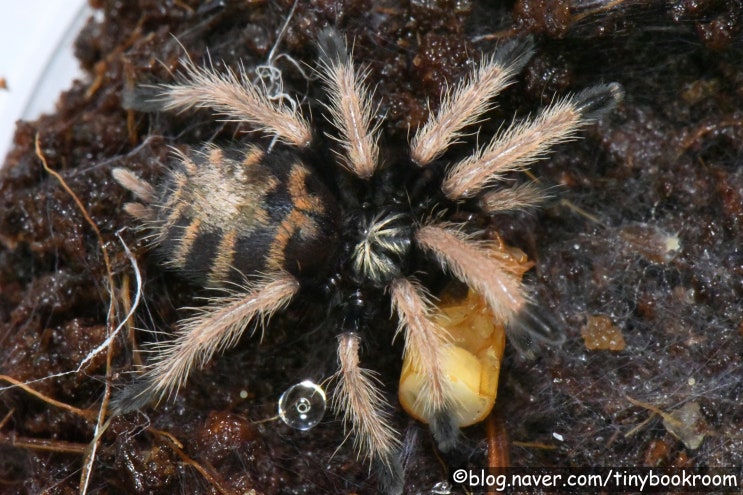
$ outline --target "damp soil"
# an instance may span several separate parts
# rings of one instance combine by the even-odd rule
[[[535,54],[514,85],[504,92],[480,134],[487,137],[515,114],[527,115],[555,97],[601,82],[619,81],[627,95],[616,111],[585,129],[583,139],[560,146],[533,171],[552,196],[538,213],[500,216],[487,221],[508,243],[524,250],[537,263],[527,278],[543,310],[553,315],[566,337],[562,346],[507,347],[493,422],[503,428],[466,428],[463,454],[452,456],[437,453],[426,427],[408,418],[396,404],[394,420],[405,446],[406,493],[428,493],[456,467],[507,461],[487,451],[489,443],[499,445],[512,466],[743,466],[743,234],[743,50],[740,3],[733,1],[611,2],[434,0],[430,1],[299,1],[273,57],[288,90],[308,103],[322,96],[313,70],[315,33],[331,24],[354,40],[354,58],[368,65],[387,155],[403,157],[410,130],[420,126],[443,93],[500,41],[529,34],[535,38]],[[210,57],[216,69],[266,64],[293,1],[95,1],[100,16],[88,21],[74,47],[87,76],[61,95],[56,113],[18,124],[14,145],[0,174],[0,437],[0,493],[78,493],[83,467],[104,396],[132,381],[142,346],[153,338],[138,328],[172,332],[185,307],[201,304],[202,291],[163,268],[139,238],[121,206],[131,198],[111,177],[112,167],[125,167],[156,183],[174,146],[214,140],[260,139],[246,125],[216,121],[204,112],[173,114],[136,111],[137,87],[172,80],[186,54],[199,64]],[[89,493],[151,493],[376,494],[375,476],[359,461],[338,420],[329,416],[316,428],[302,433],[275,419],[277,398],[288,386],[307,378],[320,382],[335,369],[334,337],[305,326],[301,308],[293,306],[270,323],[261,340],[251,337],[195,373],[174,399],[142,411],[113,418],[98,442],[89,483]],[[386,396],[395,405],[400,346],[389,349],[393,328],[384,310],[364,352],[364,362],[380,372]],[[137,298],[135,260],[143,283],[139,308],[108,350],[83,361],[114,330]],[[475,134],[449,153],[453,157],[466,153],[477,140]],[[611,345],[596,345],[596,328],[615,337]],[[327,128],[316,106],[312,113],[320,135]],[[26,382],[40,397],[11,382]],[[47,173],[39,156],[59,175]]]

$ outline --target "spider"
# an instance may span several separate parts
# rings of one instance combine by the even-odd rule
[[[324,106],[337,135],[323,144],[336,152],[334,164],[312,150],[319,140],[299,106],[272,98],[265,87],[251,81],[244,71],[220,73],[184,60],[185,71],[176,83],[158,86],[163,110],[209,109],[221,116],[246,123],[274,138],[271,145],[220,146],[211,143],[191,152],[175,152],[173,164],[160,185],[155,187],[124,168],[114,169],[113,176],[138,199],[123,206],[126,212],[140,221],[168,267],[181,271],[202,287],[222,290],[207,305],[179,323],[176,338],[153,348],[154,356],[141,376],[113,400],[116,413],[135,410],[177,393],[195,367],[203,365],[218,352],[235,345],[246,328],[259,326],[303,293],[321,294],[331,307],[327,314],[340,314],[336,326],[338,369],[334,376],[333,406],[353,435],[359,452],[378,470],[383,492],[401,493],[400,438],[390,422],[390,411],[372,371],[361,366],[360,341],[371,324],[365,308],[377,300],[386,300],[398,325],[394,337],[404,338],[404,355],[416,370],[418,392],[409,407],[428,423],[441,449],[450,449],[456,442],[463,405],[450,378],[452,338],[441,318],[436,318],[431,295],[420,280],[437,266],[478,293],[497,322],[516,328],[535,324],[533,303],[520,278],[525,268],[494,243],[478,239],[476,226],[446,220],[452,211],[476,208],[488,215],[530,207],[542,198],[534,185],[502,186],[509,173],[524,170],[556,144],[574,138],[579,129],[622,98],[618,84],[599,85],[548,105],[536,118],[513,122],[469,156],[452,164],[442,156],[493,106],[490,100],[510,84],[532,55],[531,40],[515,40],[505,43],[444,96],[438,111],[411,137],[409,156],[381,161],[373,95],[365,82],[367,72],[356,68],[342,35],[327,29],[318,35],[320,73],[329,101]]]

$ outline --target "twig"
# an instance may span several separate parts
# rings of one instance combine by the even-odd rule
[[[488,466],[491,468],[505,468],[510,466],[509,438],[502,418],[495,412],[491,412],[486,421],[486,430],[488,446]]]
[[[17,437],[13,434],[9,435],[0,433],[0,444],[9,445],[18,448],[59,453],[84,454],[87,450],[88,446],[85,444],[55,440],[43,440],[25,437]]]
[[[162,438],[167,439],[170,446],[176,454],[180,457],[183,462],[192,467],[202,475],[217,491],[223,495],[234,495],[234,493],[224,488],[218,480],[216,475],[212,473],[206,468],[191,458],[184,452],[182,443],[170,433],[152,428],[147,429],[152,433]]]
[[[26,392],[53,406],[69,411],[91,421],[96,415],[95,411],[89,409],[87,410],[78,408],[52,398],[34,389],[25,383],[15,379],[7,375],[0,375],[0,379],[8,382],[22,389]]]

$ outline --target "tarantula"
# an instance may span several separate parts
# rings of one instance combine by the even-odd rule
[[[337,360],[333,404],[355,436],[357,448],[378,468],[385,492],[398,493],[402,490],[399,437],[389,422],[389,411],[371,371],[360,366],[359,343],[369,323],[362,308],[376,299],[389,300],[404,340],[404,351],[424,377],[416,402],[442,449],[452,447],[459,430],[455,419],[459,402],[446,375],[445,355],[451,344],[447,330],[431,316],[432,304],[428,292],[414,275],[432,261],[482,296],[496,320],[513,327],[531,325],[530,297],[521,282],[521,271],[486,241],[476,240],[470,225],[445,222],[447,212],[475,205],[486,215],[532,206],[541,198],[534,185],[494,188],[507,174],[525,169],[557,143],[572,139],[579,128],[618,101],[622,91],[617,84],[600,85],[550,104],[536,118],[512,123],[469,156],[451,165],[440,157],[493,107],[492,98],[509,85],[531,56],[531,41],[517,40],[506,43],[445,95],[438,110],[412,137],[409,155],[382,165],[372,95],[365,82],[366,72],[356,69],[342,37],[330,30],[319,34],[319,70],[330,102],[324,106],[338,135],[333,138],[338,163],[320,163],[311,148],[316,137],[299,107],[271,98],[264,86],[252,82],[243,71],[220,73],[185,62],[185,71],[178,82],[158,87],[163,110],[211,109],[215,114],[247,123],[275,139],[268,148],[253,144],[223,147],[211,143],[194,152],[175,152],[174,165],[157,188],[125,169],[114,169],[114,178],[138,199],[123,208],[143,223],[167,266],[183,272],[202,287],[224,290],[207,305],[179,323],[176,339],[158,345],[143,375],[114,399],[114,410],[122,414],[176,393],[194,367],[203,365],[218,351],[234,346],[247,327],[263,323],[305,290],[326,295],[329,303],[344,310],[337,324]]]

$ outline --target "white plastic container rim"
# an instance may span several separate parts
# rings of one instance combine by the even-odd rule
[[[70,87],[73,80],[83,75],[72,51],[75,38],[93,12],[85,0],[24,0],[20,2],[7,2],[0,17],[0,78],[4,78],[7,88],[0,90],[0,164],[4,164],[7,153],[10,149],[17,119],[34,120],[44,113],[53,112],[60,93]]]

